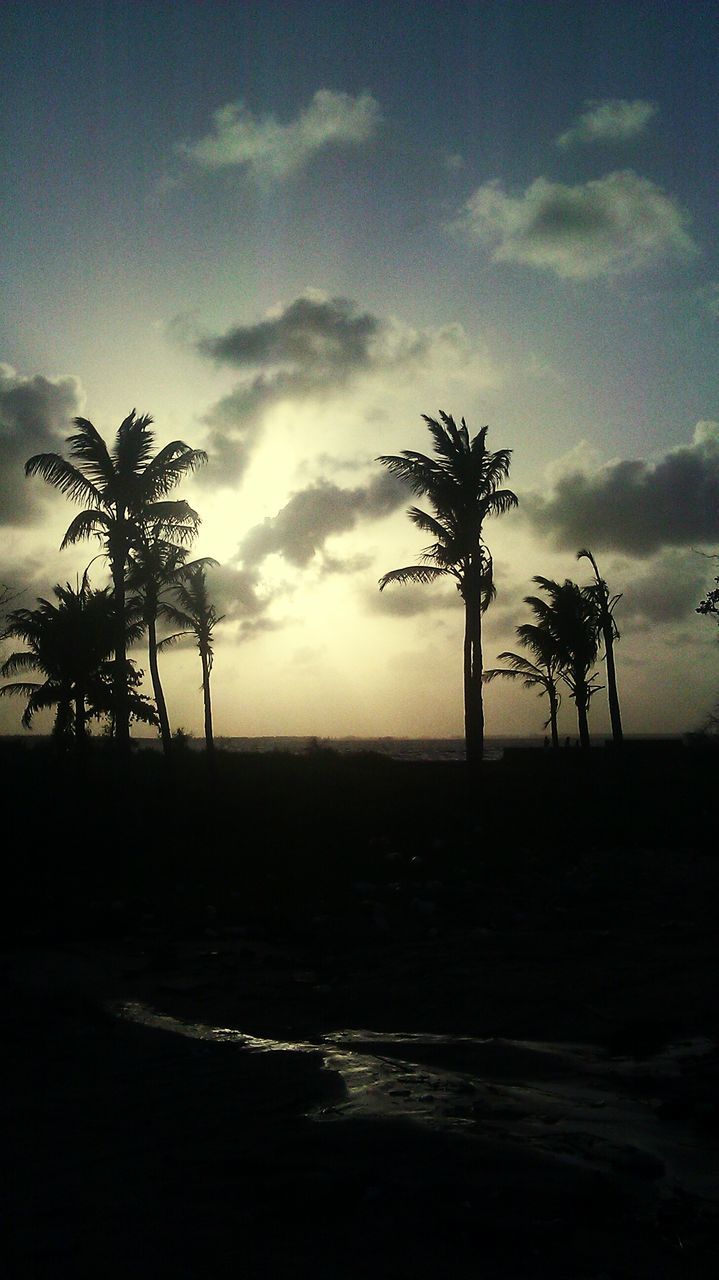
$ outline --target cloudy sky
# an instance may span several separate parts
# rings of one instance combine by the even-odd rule
[[[404,514],[411,500],[373,459],[382,454],[430,447],[421,414],[465,416],[472,432],[489,423],[488,445],[513,449],[511,480],[521,507],[485,528],[495,558],[497,597],[485,620],[486,662],[514,643],[533,575],[588,580],[575,551],[589,545],[620,601],[618,662],[625,723],[630,732],[680,731],[699,725],[718,695],[716,626],[693,610],[718,569],[698,553],[719,550],[719,285],[716,118],[719,14],[714,3],[488,0],[436,3],[143,0],[53,4],[5,0],[0,17],[3,51],[3,306],[0,337],[0,580],[21,591],[24,605],[82,571],[98,548],[57,549],[75,509],[22,468],[31,453],[62,449],[73,415],[84,414],[109,438],[133,405],[155,418],[158,445],[178,437],[209,452],[209,466],[181,491],[204,517],[197,552],[218,558],[213,590],[223,613],[212,680],[218,734],[447,735],[461,734],[461,603],[452,587],[376,589],[381,573],[416,560],[423,540]],[[163,669],[173,723],[200,732],[199,662],[190,648],[166,654]],[[541,733],[542,707],[532,693],[496,682],[486,693],[489,733]],[[0,730],[18,732],[22,703],[0,701]],[[601,695],[591,710],[594,730],[608,727]],[[568,702],[563,731],[574,729]]]

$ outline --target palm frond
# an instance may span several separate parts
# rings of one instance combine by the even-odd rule
[[[58,454],[49,453],[34,455],[25,464],[25,476],[39,475],[60,492],[67,496],[72,501],[81,501],[99,509],[103,503],[103,496],[99,489],[76,467]]]
[[[10,677],[22,671],[30,671],[40,669],[40,660],[37,654],[26,651],[20,651],[12,653],[0,667],[0,678],[5,679]]]
[[[379,588],[381,592],[388,584],[397,583],[403,584],[408,582],[422,584],[433,582],[440,577],[446,576],[449,571],[447,568],[428,565],[416,565],[390,571],[379,580]]]
[[[114,467],[104,441],[90,421],[81,417],[72,419],[78,432],[67,439],[72,456],[80,459],[82,472],[100,492],[112,483],[114,476]]]
[[[87,510],[80,513],[75,517],[66,531],[60,546],[61,550],[93,536],[101,537],[106,536],[110,530],[112,522],[106,513],[100,510]]]
[[[148,464],[144,471],[140,488],[141,499],[145,503],[154,502],[171,492],[183,478],[207,462],[207,453],[203,450],[193,449],[181,441],[174,441],[161,449],[158,453]]]

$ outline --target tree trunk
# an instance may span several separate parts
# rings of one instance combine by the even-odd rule
[[[129,755],[130,747],[128,685],[127,680],[125,597],[125,567],[127,550],[124,529],[124,511],[120,510],[117,514],[118,523],[121,527],[114,542],[111,558],[111,565],[113,581],[113,595],[115,610],[115,656],[113,674],[113,690],[115,735],[121,755]]]
[[[605,656],[607,676],[607,689],[613,741],[615,747],[621,746],[623,741],[623,734],[614,660],[612,627],[610,616],[605,621],[604,630]]]
[[[159,719],[160,732],[164,754],[169,757],[172,747],[171,730],[164,693],[161,683],[158,663],[157,648],[156,619],[153,614],[146,618],[148,630],[148,654],[152,685]]]
[[[201,652],[203,697],[204,703],[204,718],[206,749],[208,753],[213,753],[214,747],[210,690],[210,671],[207,651],[203,648]]]
[[[465,726],[466,759],[468,764],[473,766],[481,762],[483,757],[484,723],[482,677],[481,617],[479,585],[467,584],[465,600],[464,678]]]
[[[585,682],[577,682],[575,695],[577,708],[579,737],[581,749],[586,750],[590,748],[590,739],[588,723],[588,716],[587,712],[588,704],[587,690]]]
[[[558,728],[558,703],[557,694],[555,689],[551,684],[548,688],[548,694],[550,706],[550,717],[551,739],[553,749],[558,749],[559,745]]]
[[[86,720],[85,693],[83,689],[76,688],[75,695],[75,727],[76,745],[77,753],[80,754],[84,751],[87,743]]]

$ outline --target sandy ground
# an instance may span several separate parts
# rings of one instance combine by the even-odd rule
[[[194,932],[147,925],[107,941],[26,939],[3,954],[8,1042],[2,1123],[6,1136],[6,1276],[421,1276],[670,1278],[708,1275],[715,1254],[719,1181],[715,986],[717,951],[708,891],[717,876],[707,860],[679,900],[668,868],[645,881],[647,890],[609,908],[587,868],[564,899],[523,901],[520,890],[498,897],[469,929],[440,888],[414,887],[409,911],[394,909],[390,886],[353,885],[345,912],[282,929],[218,924]]]

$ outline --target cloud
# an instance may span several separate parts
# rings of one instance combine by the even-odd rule
[[[701,421],[695,427],[692,443],[669,451],[656,464],[640,460],[614,461],[600,467],[583,464],[581,454],[574,454],[574,465],[556,469],[553,487],[548,496],[530,493],[523,497],[523,511],[538,530],[551,536],[557,547],[578,549],[587,545],[593,550],[611,549],[642,557],[650,555],[665,547],[717,542],[719,538],[719,422]]]
[[[200,339],[197,344],[198,351],[218,361],[241,369],[268,365],[303,369],[318,379],[341,375],[344,371],[367,366],[370,359],[370,343],[382,325],[378,318],[366,312],[358,312],[354,303],[344,298],[329,298],[320,292],[309,291],[256,325],[233,327],[224,334]]]
[[[640,573],[628,574],[622,579],[616,572],[609,576],[611,584],[619,583],[617,589],[622,590],[622,599],[618,607],[618,616],[621,627],[622,620],[644,622],[648,625],[664,624],[685,621],[692,617],[707,583],[707,560],[694,552],[672,548],[657,555]]]
[[[627,169],[573,187],[541,177],[533,181],[522,196],[508,196],[497,179],[481,185],[466,202],[459,218],[449,228],[462,234],[472,242],[490,247],[494,262],[514,262],[552,271],[562,278],[588,279],[634,272],[669,258],[687,258],[698,251],[686,228],[688,218],[676,201],[647,179]]]
[[[257,117],[241,102],[229,103],[214,112],[212,132],[193,142],[182,142],[175,145],[175,153],[188,164],[207,172],[240,167],[262,179],[283,180],[305,167],[317,153],[329,146],[356,146],[369,141],[377,131],[381,118],[379,104],[368,91],[356,96],[321,88],[314,95],[310,104],[293,120],[283,125],[271,115]]]
[[[390,378],[392,389],[424,379],[433,379],[433,386],[458,381],[485,384],[493,378],[486,355],[470,341],[461,324],[452,324],[432,329],[417,330],[393,317],[384,318],[358,308],[354,301],[310,289],[254,325],[232,326],[225,333],[193,338],[193,345],[203,356],[242,372],[242,379],[204,418],[211,432],[206,443],[211,463],[198,474],[199,483],[232,485],[242,476],[261,437],[263,418],[270,409],[283,402],[325,401],[360,383],[375,387]]]
[[[331,536],[351,531],[360,519],[374,519],[389,514],[407,500],[407,488],[387,473],[381,473],[366,484],[352,489],[342,488],[327,480],[321,480],[295,493],[274,517],[269,517],[248,531],[240,544],[238,556],[245,566],[254,567],[271,554],[280,554],[294,567],[303,568],[309,564]],[[329,559],[328,571],[353,571],[358,567],[355,559],[345,562]]]
[[[631,141],[643,135],[649,123],[658,113],[657,105],[647,100],[605,99],[601,100],[588,100],[585,104],[587,109],[568,130],[557,138],[556,145],[562,149],[577,145],[623,143]]]
[[[379,616],[407,618],[448,609],[458,609],[461,603],[456,588],[435,586],[410,585],[396,586],[380,592],[378,585],[367,587],[362,593],[362,598],[366,612]]]
[[[82,398],[79,380],[71,376],[49,379],[42,376],[23,377],[7,364],[0,364],[0,525],[26,525],[38,516],[38,504],[44,500],[37,487],[25,481],[24,465],[29,456],[39,452],[57,452],[70,428],[70,419],[80,411]]]

